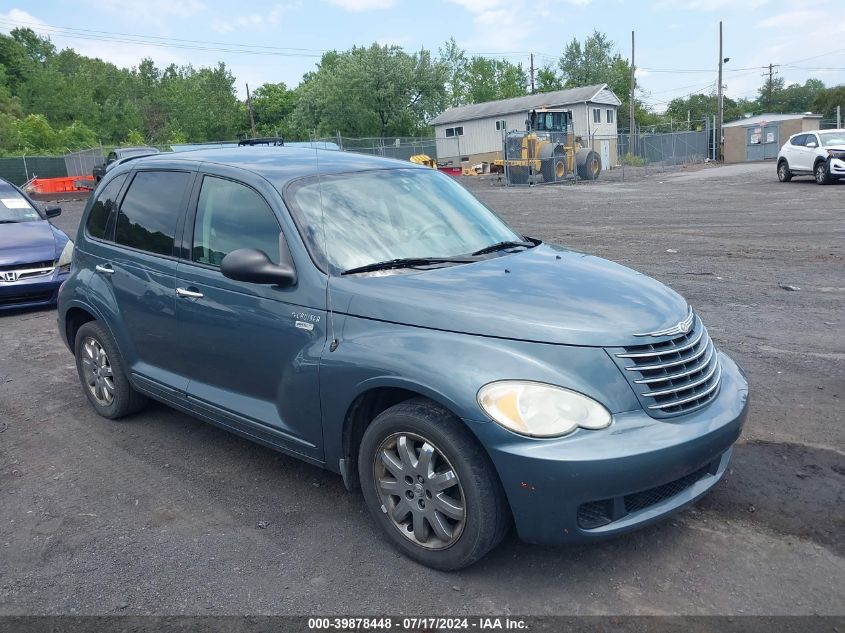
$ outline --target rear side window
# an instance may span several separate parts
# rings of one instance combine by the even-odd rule
[[[137,172],[121,204],[115,231],[115,242],[123,245],[160,255],[172,255],[177,221],[182,208],[184,194],[192,175],[184,172],[156,171]]]
[[[250,188],[239,183],[215,177],[206,176],[203,181],[198,202],[194,231],[192,258],[195,262],[218,267],[228,253],[241,248],[254,248],[262,251],[275,263],[279,263],[279,238],[281,230],[278,222],[270,207],[260,195]]]
[[[126,174],[121,174],[110,181],[103,189],[98,196],[91,209],[86,226],[88,234],[95,238],[103,239],[106,235],[109,218],[114,208],[116,199],[126,178]]]

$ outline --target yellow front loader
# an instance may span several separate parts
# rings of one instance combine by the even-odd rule
[[[599,176],[602,167],[599,155],[591,149],[582,146],[581,139],[573,135],[570,111],[539,109],[530,112],[526,132],[509,132],[505,138],[505,158],[493,164],[506,174],[509,184],[523,184],[539,182],[559,182],[575,178],[594,180]]]

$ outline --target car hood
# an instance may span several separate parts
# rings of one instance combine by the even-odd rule
[[[687,316],[689,308],[686,301],[672,289],[636,271],[601,258],[551,245],[543,244],[531,249],[482,261],[425,271],[403,272],[386,275],[333,277],[330,284],[333,310],[350,315],[421,327],[478,335],[548,343],[593,346],[620,346],[644,343],[634,335],[660,330],[676,324]]]
[[[48,221],[40,220],[39,221],[23,222],[8,224],[0,224],[0,265],[8,265],[23,264],[56,260],[57,254],[57,238],[51,225]],[[65,236],[61,234],[65,241]]]

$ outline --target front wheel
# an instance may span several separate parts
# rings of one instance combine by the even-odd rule
[[[778,164],[777,172],[778,178],[780,182],[790,182],[792,178],[792,174],[785,159]]]
[[[463,424],[448,412],[425,399],[412,399],[398,404],[384,411],[368,427],[362,439],[358,461],[360,482],[368,510],[394,546],[407,556],[427,566],[443,570],[457,570],[470,565],[482,557],[502,539],[508,528],[510,519],[504,495],[489,458]]]
[[[817,184],[822,185],[830,184],[831,180],[827,161],[821,161],[816,164],[814,171],[815,180]]]

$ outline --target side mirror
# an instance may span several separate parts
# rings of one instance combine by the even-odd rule
[[[53,218],[59,216],[62,212],[62,208],[57,205],[54,205],[45,207],[44,211],[46,218]]]
[[[818,146],[818,145],[815,141],[811,141],[806,144],[806,147],[811,148],[817,148]]]
[[[263,251],[249,248],[234,250],[224,257],[221,263],[221,271],[224,276],[233,280],[259,284],[267,284],[283,286],[290,286],[296,284],[296,274],[293,266],[288,263],[274,264]]]

